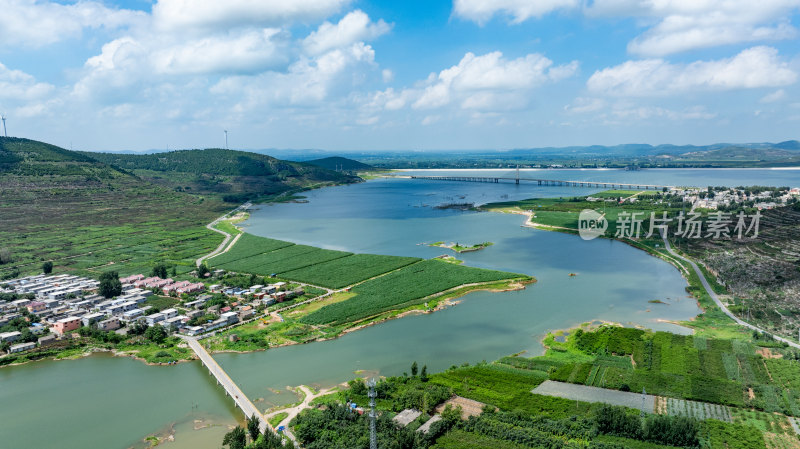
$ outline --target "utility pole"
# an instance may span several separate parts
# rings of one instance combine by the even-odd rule
[[[370,449],[377,449],[377,441],[376,424],[377,414],[376,410],[375,401],[377,395],[375,391],[375,387],[376,383],[374,377],[368,382],[369,390],[368,396],[370,400],[369,404],[371,409],[369,417],[370,421]]]
[[[644,387],[643,386],[642,397],[642,405],[641,412],[640,416],[643,417],[645,416],[646,400],[646,391]]]

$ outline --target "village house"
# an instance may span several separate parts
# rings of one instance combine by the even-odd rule
[[[119,317],[113,317],[106,320],[99,322],[97,326],[99,330],[108,331],[119,329],[121,327],[121,323]]]
[[[56,334],[62,335],[67,332],[75,330],[81,327],[81,318],[73,316],[65,318],[59,320],[53,325],[52,329]]]
[[[5,342],[13,342],[17,340],[21,337],[21,332],[17,331],[11,331],[13,332],[8,332],[0,333],[0,341]]]
[[[32,342],[28,342],[26,343],[22,343],[15,345],[11,346],[8,352],[10,354],[22,352],[28,350],[33,349],[36,347],[36,343]]]

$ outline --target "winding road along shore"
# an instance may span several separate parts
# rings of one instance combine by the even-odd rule
[[[204,261],[219,254],[226,252],[231,248],[242,234],[238,234],[231,242],[232,235],[214,227],[217,223],[231,215],[235,214],[236,212],[246,210],[253,205],[252,203],[248,202],[241,205],[232,211],[223,215],[205,226],[210,230],[221,234],[225,236],[223,242],[213,251],[201,257],[196,260],[196,266],[199,268]]]
[[[694,261],[680,255],[673,250],[664,232],[662,230],[662,237],[665,247],[670,254],[690,264],[697,275],[706,291],[715,303],[724,313],[738,324],[761,333],[771,335],[776,340],[785,343],[794,348],[800,349],[800,344],[794,342],[782,337],[770,333],[756,326],[742,320],[732,313],[713,290],[707,280],[703,272]]]

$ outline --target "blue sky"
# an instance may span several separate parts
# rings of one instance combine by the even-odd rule
[[[390,1],[337,0],[247,1],[156,0],[92,1],[0,0],[0,112],[8,117],[9,134],[88,151],[221,147],[227,128],[233,149],[413,150],[426,149],[494,149],[622,143],[691,143],[780,141],[800,138],[800,0],[590,0],[512,0]]]

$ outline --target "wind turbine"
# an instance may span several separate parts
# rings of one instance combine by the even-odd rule
[[[225,138],[225,149],[228,149],[228,131],[226,130],[224,130]]]
[[[7,137],[8,137],[6,127],[6,116],[1,114],[0,115],[0,119],[2,119],[4,131],[4,136]]]

